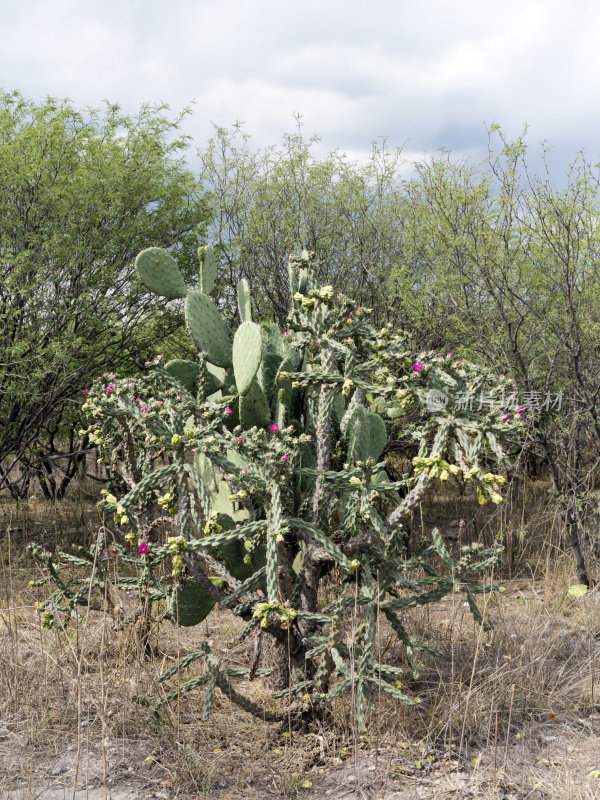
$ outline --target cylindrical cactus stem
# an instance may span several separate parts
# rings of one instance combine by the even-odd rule
[[[135,450],[130,429],[124,418],[120,416],[116,418],[123,434],[123,449],[125,454],[123,475],[130,488],[139,483],[142,477],[137,465]]]
[[[416,484],[396,509],[389,514],[386,520],[386,526],[387,530],[390,535],[394,532],[403,519],[409,516],[412,511],[423,501],[426,492],[431,480],[427,472],[423,471]]]
[[[187,479],[187,474],[182,463],[176,477],[177,495],[177,503],[176,524],[177,534],[188,541],[192,538],[191,513],[191,505],[189,489]]]
[[[296,265],[292,255],[289,256],[288,263],[288,273],[289,279],[290,295],[292,299],[297,291],[297,282]]]
[[[324,471],[329,470],[331,454],[331,428],[333,404],[335,399],[335,386],[326,384],[321,387],[319,401],[317,420],[316,442],[317,452],[317,469]],[[313,498],[312,510],[313,524],[318,525],[321,501],[323,493],[323,479],[320,475],[316,482]],[[335,371],[336,365],[333,350],[325,347],[322,354],[322,370],[326,373],[331,373]]]
[[[270,603],[275,603],[278,599],[278,539],[280,535],[282,520],[282,504],[280,486],[274,481],[271,485],[270,489],[271,493],[271,499],[269,515],[269,522],[267,534],[266,559],[266,572],[267,598]]]
[[[205,352],[201,351],[198,356],[198,361],[199,369],[197,381],[197,399],[199,403],[206,399],[207,393],[207,379],[206,381],[207,371],[206,366],[207,360],[207,356]]]

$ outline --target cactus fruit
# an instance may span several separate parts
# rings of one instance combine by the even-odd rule
[[[205,294],[209,294],[212,290],[216,281],[218,264],[217,251],[213,246],[206,245],[198,248],[198,255],[201,261],[200,270],[200,285],[201,291]]]
[[[141,281],[150,291],[170,299],[186,297],[187,289],[179,268],[174,258],[162,248],[153,247],[142,251],[137,257],[135,263],[137,273]]]
[[[187,327],[197,347],[202,351],[206,352],[210,361],[218,366],[227,368],[232,366],[232,347],[229,327],[220,314],[212,300],[200,291],[192,290],[186,295],[185,314]]]
[[[240,325],[235,334],[233,343],[232,360],[237,390],[240,395],[245,395],[248,391],[257,374],[263,358],[263,348],[262,333],[260,327],[251,321],[245,321]]]

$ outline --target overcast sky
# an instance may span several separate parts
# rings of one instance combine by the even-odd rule
[[[480,157],[486,146],[486,124],[499,123],[511,137],[517,135],[525,122],[530,126],[528,141],[535,150],[544,139],[553,147],[553,161],[560,169],[582,147],[592,161],[600,161],[600,2],[596,0],[372,0],[368,2],[328,0],[105,0],[0,0],[0,86],[39,100],[45,96],[69,97],[76,105],[100,106],[105,98],[132,112],[143,102],[167,101],[175,112],[195,100],[194,113],[185,126],[200,147],[209,139],[213,123],[225,126],[241,119],[257,147],[278,142],[283,132],[294,130],[293,113],[302,113],[305,133],[319,133],[324,149],[339,148],[355,158],[367,152],[374,138],[385,136],[392,145],[404,145],[406,155],[434,152],[439,146]]]

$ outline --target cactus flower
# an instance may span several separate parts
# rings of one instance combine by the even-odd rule
[[[144,407],[140,407],[140,412],[148,412],[148,410],[149,410],[147,406],[142,406]]]
[[[233,412],[232,411],[230,407],[226,407],[224,412],[227,416],[231,416]]]
[[[422,371],[423,367],[423,364],[419,361],[418,361],[414,364],[413,369],[414,371],[418,373]]]
[[[503,423],[508,421],[508,415],[504,415],[502,418]]]
[[[89,395],[90,392],[88,388],[84,388],[83,391],[84,394]]]
[[[282,460],[286,462],[288,462],[290,458],[289,454],[285,453],[284,453],[282,457]]]
[[[138,550],[141,555],[143,555],[147,554],[148,550],[148,544],[145,542],[141,542],[138,547]]]
[[[270,427],[271,432],[274,433],[278,432],[279,431],[279,427],[278,423],[273,423]]]

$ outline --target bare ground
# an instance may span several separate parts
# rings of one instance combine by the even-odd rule
[[[42,630],[34,602],[44,598],[43,590],[27,587],[33,568],[22,550],[0,540],[0,800],[179,798],[214,798],[220,800],[363,798],[382,800],[420,800],[438,798],[484,800],[586,800],[600,796],[600,778],[591,777],[600,767],[600,707],[598,700],[600,661],[600,598],[596,591],[576,600],[563,593],[573,580],[569,558],[559,551],[545,561],[542,578],[504,580],[505,594],[493,596],[488,609],[497,626],[491,634],[484,634],[457,598],[418,611],[406,622],[444,653],[444,659],[424,659],[419,679],[406,678],[405,692],[422,698],[422,704],[408,709],[384,697],[378,698],[369,719],[368,735],[357,736],[350,701],[341,699],[328,720],[304,736],[251,718],[220,695],[209,722],[201,722],[202,695],[194,691],[153,718],[133,697],[160,698],[165,689],[156,678],[204,638],[225,662],[248,663],[253,642],[237,642],[238,622],[226,613],[213,612],[205,623],[193,629],[176,629],[168,625],[154,632],[152,658],[144,657],[134,632],[107,613],[92,612],[67,632]],[[392,662],[402,666],[402,650],[382,625],[378,645]],[[270,704],[268,688],[257,680],[242,689],[258,703]]]

